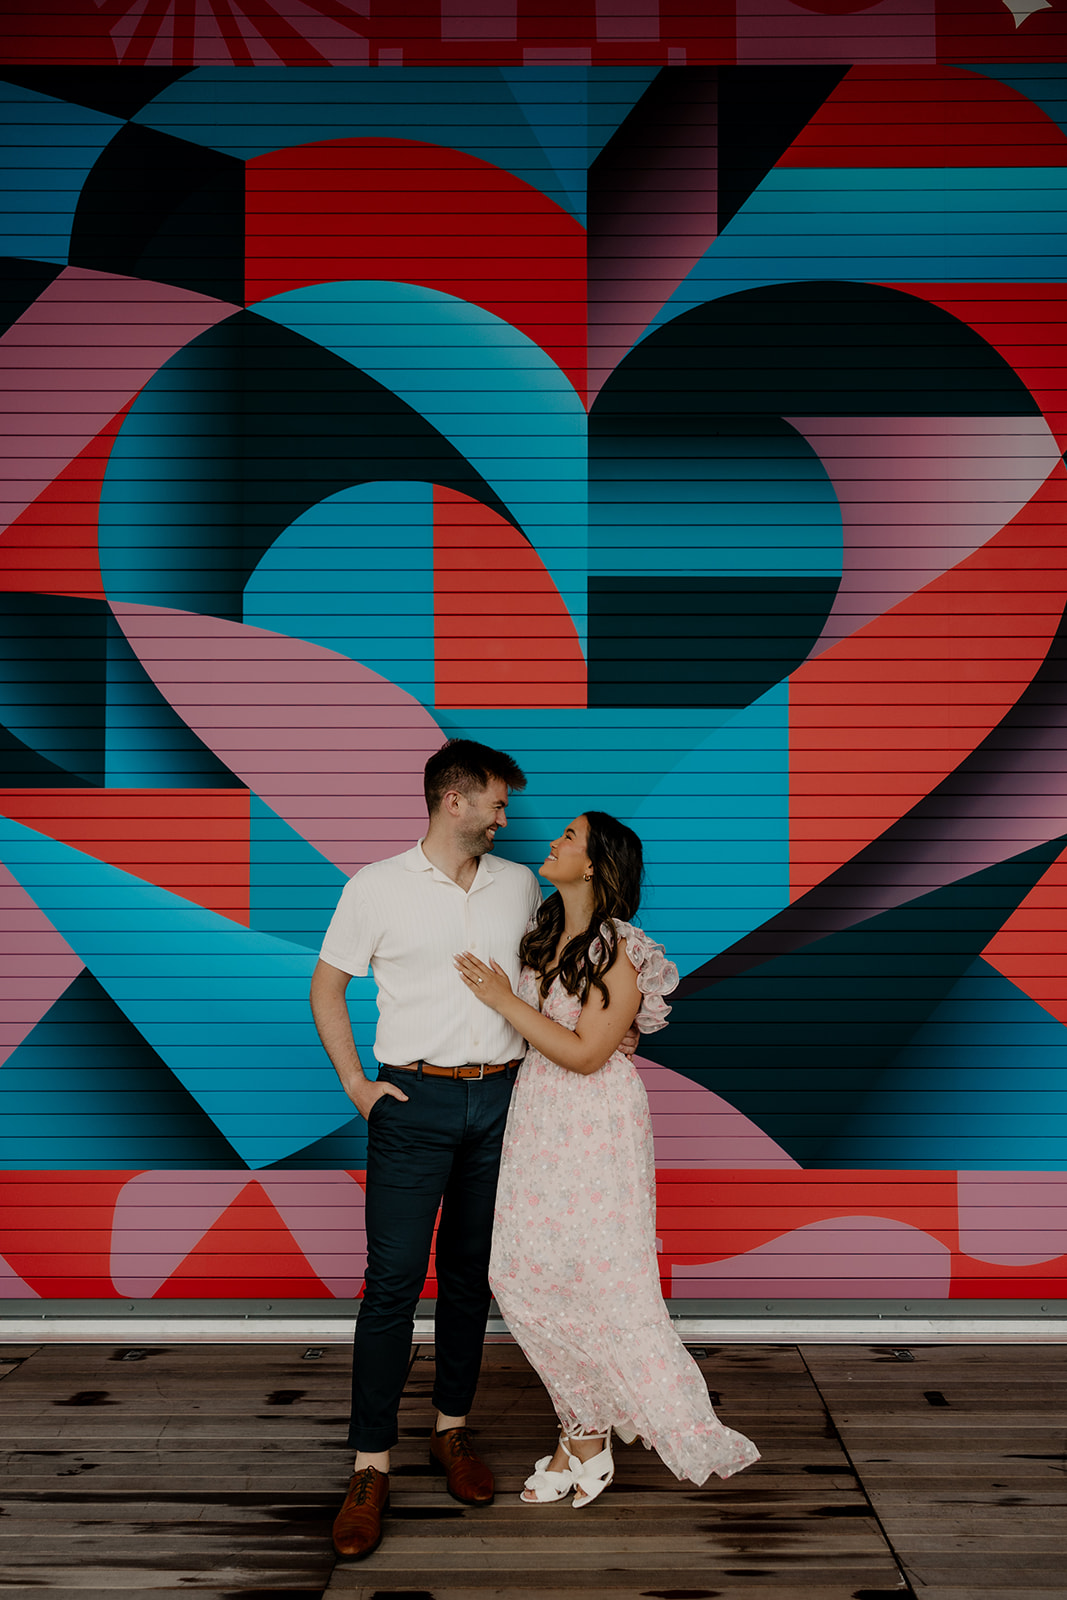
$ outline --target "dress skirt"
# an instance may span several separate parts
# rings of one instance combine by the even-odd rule
[[[490,1279],[500,1310],[515,1338],[545,1384],[564,1432],[606,1433],[614,1424],[629,1424],[679,1478],[701,1484],[713,1473],[725,1479],[760,1456],[750,1440],[718,1421],[704,1379],[670,1321],[660,1290],[655,1233],[655,1176],[651,1120],[644,1086],[631,1060],[618,1051],[592,1075],[569,1072],[532,1050],[521,1067],[511,1104],[498,1185]],[[660,996],[678,981],[675,967],[663,959],[662,948],[626,923],[617,924],[645,997],[637,1021],[643,1032],[663,1026],[667,1009]],[[556,980],[541,1006],[545,1014],[573,1029],[581,1006]],[[525,972],[519,992],[534,1005],[538,999],[533,973]]]

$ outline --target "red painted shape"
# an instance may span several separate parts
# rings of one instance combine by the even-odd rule
[[[891,1171],[831,1170],[757,1172],[750,1170],[693,1171],[670,1169],[657,1171],[657,1235],[662,1244],[661,1263],[665,1276],[677,1267],[730,1259],[804,1226],[836,1217],[861,1216],[883,1217],[925,1231],[950,1249],[958,1249],[958,1201],[956,1173],[948,1171]]]
[[[461,493],[434,486],[435,704],[441,708],[585,707],[587,699],[586,666],[571,616],[536,552],[524,537],[498,514]]]
[[[123,422],[133,403],[132,398],[5,530],[0,538],[0,591],[30,592],[106,599],[101,576],[98,549],[98,519],[100,492],[111,450]]]
[[[158,1290],[154,1299],[219,1298],[334,1298],[304,1256],[288,1228],[258,1183],[251,1180]]]
[[[1019,23],[1003,0],[934,0],[936,24],[936,59],[947,62],[1032,63],[1053,62],[1059,64],[1067,60],[1067,16],[1057,0],[1037,9]]]
[[[110,1274],[112,1220],[118,1196],[134,1172],[109,1170],[88,1172],[34,1171],[0,1173],[0,1254],[31,1288],[45,1298],[119,1299]]]
[[[1006,527],[978,551],[877,620],[794,672],[790,681],[791,895],[795,900],[892,825],[965,759],[1011,707],[1043,660],[1067,602],[1067,555],[1062,532],[1067,510],[1067,470],[1059,462],[1039,491]]]
[[[249,922],[250,796],[245,789],[168,789],[0,788],[0,814],[247,926]]]
[[[555,361],[584,398],[586,355],[585,232],[574,218],[527,183],[474,156],[410,139],[371,138],[334,140],[269,153],[246,163],[246,295],[249,303],[307,285],[336,280],[383,280],[423,285],[482,307],[525,333]]]
[[[953,1300],[983,1299],[1044,1301],[1067,1299],[1067,1255],[1053,1260],[1025,1266],[998,1265],[994,1266],[956,1253],[953,1257],[949,1298]]]
[[[1020,92],[979,73],[953,67],[895,66],[854,66],[778,161],[782,167],[952,167],[1063,166],[1067,161],[1067,136],[1047,114]]]
[[[921,298],[943,309],[971,327],[1005,358],[1030,392],[1045,417],[1061,449],[1067,449],[1067,285],[1063,284],[916,284],[894,283],[884,285]]]
[[[7,66],[84,65],[116,67],[117,59],[107,20],[90,0],[10,0],[2,9],[3,61]]]
[[[657,1173],[659,1235],[665,1283],[676,1268],[730,1258],[814,1222],[855,1215],[887,1218],[927,1232],[953,1253],[951,1298],[1058,1299],[1067,1296],[1067,1257],[1025,1266],[992,1266],[959,1251],[957,1173],[949,1171],[690,1171],[674,1169]],[[134,1171],[8,1172],[0,1174],[0,1252],[30,1287],[45,1297],[118,1299],[110,1275],[111,1226],[117,1198]],[[158,1298],[331,1298],[251,1172],[247,1186],[159,1291]],[[432,1298],[436,1290],[433,1258],[424,1294]]]
[[[1067,1025],[1067,853],[1065,849],[983,951],[984,958],[1063,1023]]]

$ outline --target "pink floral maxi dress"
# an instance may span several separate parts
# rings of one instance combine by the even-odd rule
[[[635,1066],[620,1050],[590,1076],[567,1071],[531,1049],[518,1075],[505,1136],[496,1207],[490,1278],[503,1317],[545,1385],[565,1433],[580,1427],[602,1435],[616,1423],[629,1423],[677,1476],[701,1484],[713,1473],[725,1479],[760,1458],[755,1445],[716,1418],[703,1377],[672,1325],[660,1291],[655,1236],[655,1180],[652,1131],[646,1093]],[[636,1025],[643,1034],[663,1029],[669,1009],[662,997],[677,985],[678,973],[661,946],[628,923],[615,921],[643,994]],[[582,1006],[556,979],[541,1006],[545,1015],[573,1030]],[[518,992],[530,1005],[538,1005],[537,978],[526,968]]]

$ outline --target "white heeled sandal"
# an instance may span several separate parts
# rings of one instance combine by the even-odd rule
[[[534,1471],[525,1481],[524,1488],[519,1497],[521,1503],[529,1505],[546,1504],[565,1498],[572,1490],[575,1480],[574,1474],[570,1467],[561,1471],[549,1471],[548,1466],[553,1456],[547,1455],[535,1463]],[[575,1460],[567,1451],[569,1461]]]
[[[628,1423],[619,1423],[614,1425],[613,1430],[615,1434],[624,1445],[629,1445],[635,1442],[638,1436],[637,1429]]]
[[[614,1464],[611,1447],[611,1431],[606,1436],[583,1431],[564,1436],[563,1444],[568,1456],[575,1494],[573,1505],[575,1509],[583,1507],[597,1498],[612,1482],[614,1474]],[[604,1447],[597,1455],[583,1461],[568,1449],[568,1443],[584,1439],[603,1439]]]

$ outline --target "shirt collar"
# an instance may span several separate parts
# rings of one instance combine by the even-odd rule
[[[438,869],[426,856],[423,850],[424,839],[420,839],[401,859],[405,869],[414,872],[429,872],[436,881],[458,887],[452,879]],[[477,871],[468,893],[472,893],[491,884],[494,874],[504,869],[505,861],[495,859],[488,853],[480,857]]]

